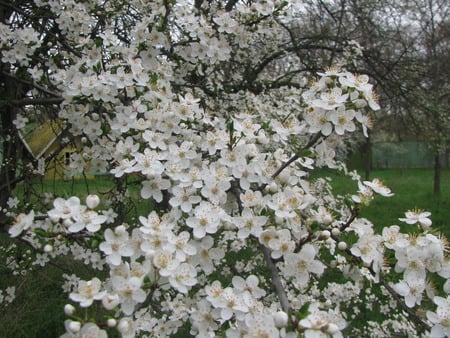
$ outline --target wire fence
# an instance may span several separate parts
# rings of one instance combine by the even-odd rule
[[[415,141],[406,141],[397,143],[389,142],[378,142],[372,144],[372,167],[377,169],[400,168],[433,168],[435,157],[434,153],[427,142]],[[447,151],[441,155],[440,162],[442,168],[450,168],[449,163],[449,148]]]

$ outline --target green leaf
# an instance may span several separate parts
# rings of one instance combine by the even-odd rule
[[[35,234],[42,237],[47,237],[48,234],[47,231],[41,228],[38,228],[34,229]]]

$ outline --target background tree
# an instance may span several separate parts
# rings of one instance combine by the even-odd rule
[[[434,190],[435,194],[440,194],[440,181],[441,159],[448,150],[450,142],[449,136],[450,118],[448,107],[450,87],[449,78],[450,74],[447,64],[450,54],[450,36],[449,23],[450,5],[445,1],[428,0],[423,3],[413,3],[409,9],[410,25],[403,31],[410,33],[414,38],[414,50],[409,55],[412,70],[406,78],[402,86],[401,105],[405,109],[402,115],[405,127],[416,135],[423,138],[429,142],[430,148],[434,155]]]

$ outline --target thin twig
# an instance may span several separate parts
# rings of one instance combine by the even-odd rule
[[[292,163],[301,157],[297,154],[295,154],[286,162],[272,175],[272,179],[274,179],[286,168]],[[307,149],[314,145],[319,139],[322,136],[320,135],[322,134],[318,133],[314,135],[304,147],[302,147],[302,150]]]
[[[60,98],[61,97],[59,93],[54,92],[48,89],[37,84],[33,81],[29,81],[21,78],[17,76],[10,73],[6,72],[3,71],[1,75],[6,76],[15,80],[19,82],[33,87],[36,89],[54,97]]]
[[[285,290],[282,284],[281,279],[276,266],[271,257],[270,251],[268,248],[261,244],[260,247],[264,255],[265,260],[271,276],[271,281],[274,288],[278,296],[282,310],[287,313],[289,313],[290,306],[289,305],[289,301],[285,292]]]

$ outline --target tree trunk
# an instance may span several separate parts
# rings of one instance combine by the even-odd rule
[[[17,173],[22,152],[23,147],[19,138],[13,122],[17,114],[17,108],[11,105],[5,105],[0,108],[0,131],[2,135],[2,141],[0,146],[0,150],[3,155],[3,160],[0,166],[0,230],[5,226],[7,218],[7,214],[5,211],[7,208],[7,202],[11,195],[17,183]],[[21,88],[8,79],[3,80],[5,81],[0,81],[2,85],[3,90],[0,90],[0,97],[5,100],[10,100],[24,94],[22,88]]]
[[[434,162],[434,194],[439,195],[440,193],[440,186],[441,170],[440,157],[440,153],[438,152],[436,152]]]
[[[369,134],[363,146],[363,154],[364,164],[365,180],[370,180],[370,175],[372,167],[372,146],[371,141],[370,134]]]

